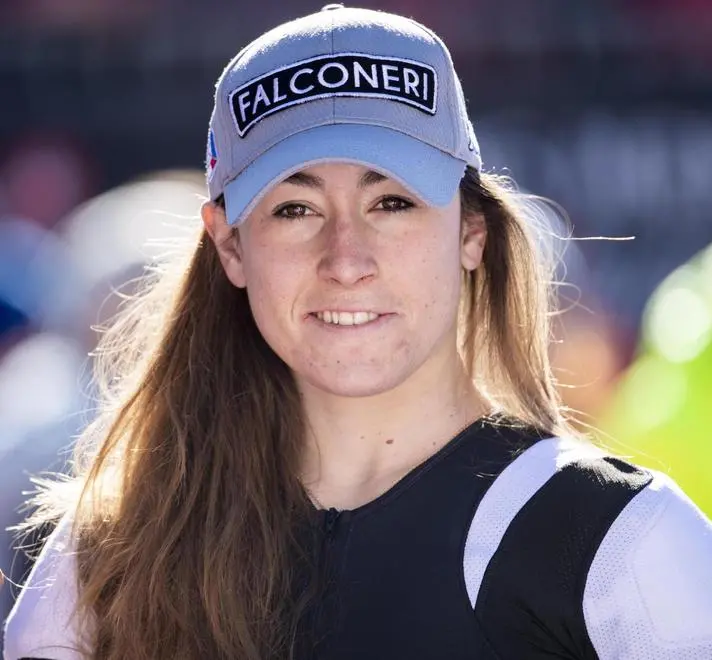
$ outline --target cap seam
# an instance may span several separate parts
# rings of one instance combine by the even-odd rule
[[[456,92],[454,95],[459,102],[457,95],[457,89],[452,89],[454,79],[457,75],[452,58],[444,43],[436,33],[427,27],[410,18],[408,19],[420,29],[430,36],[438,47],[439,51],[445,65],[445,69],[449,70],[452,74],[448,79],[447,83],[450,88],[451,96],[453,96],[452,92]],[[453,146],[459,145],[458,134],[458,129],[459,119],[456,115],[454,107],[449,109],[451,122],[453,128],[451,137]],[[463,109],[465,110],[465,116],[468,117],[466,104]],[[463,104],[465,100],[463,94]]]
[[[330,36],[331,38],[331,55],[334,56],[335,54],[334,29],[335,21],[334,12],[332,12],[331,21],[331,32]],[[332,99],[332,123],[335,123],[336,109],[336,95]]]

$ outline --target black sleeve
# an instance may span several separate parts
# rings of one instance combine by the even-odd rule
[[[588,635],[583,610],[583,597],[587,575],[597,549],[611,525],[626,506],[653,479],[651,474],[616,458],[591,456],[569,463],[556,472],[519,511],[507,529],[497,550],[486,569],[475,607],[475,617],[500,658],[526,658],[530,660],[565,658],[580,660],[597,660],[598,656]]]

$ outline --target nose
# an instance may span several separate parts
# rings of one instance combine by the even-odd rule
[[[373,279],[377,274],[377,263],[375,258],[372,231],[368,224],[356,214],[343,213],[336,217],[331,218],[325,227],[325,231],[323,253],[319,262],[318,271],[320,277],[343,286],[352,286]]]

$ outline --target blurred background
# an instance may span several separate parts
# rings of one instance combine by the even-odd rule
[[[617,452],[672,475],[708,515],[712,515],[712,247],[712,66],[712,2],[705,0],[365,0],[360,4],[413,16],[439,33],[450,47],[463,83],[487,169],[512,175],[522,188],[554,199],[568,211],[575,237],[632,237],[636,240],[561,242],[561,303],[568,310],[557,319],[553,354],[566,402],[596,429],[595,437]],[[215,80],[232,54],[268,28],[322,6],[305,0],[233,0],[3,0],[0,4],[0,470],[0,568],[20,582],[28,566],[3,529],[15,521],[32,473],[64,469],[73,438],[92,417],[91,358],[97,335],[89,329],[116,310],[116,290],[155,257],[156,243],[198,222],[207,128]],[[0,620],[4,620],[14,594],[7,584],[0,592]],[[562,235],[570,229],[551,221]]]

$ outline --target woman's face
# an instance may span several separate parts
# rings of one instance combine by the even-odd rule
[[[332,163],[309,167],[277,185],[266,194],[239,229],[238,240],[231,240],[223,213],[211,203],[204,210],[205,223],[217,244],[226,273],[235,286],[246,287],[255,321],[267,342],[293,371],[298,381],[340,396],[369,396],[393,389],[426,368],[443,377],[442,366],[456,361],[456,318],[460,294],[462,266],[471,270],[479,264],[485,237],[484,223],[475,217],[462,232],[459,194],[445,207],[429,207],[395,181],[359,165]]]

